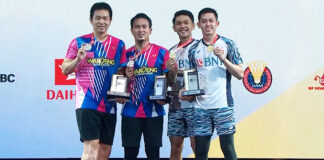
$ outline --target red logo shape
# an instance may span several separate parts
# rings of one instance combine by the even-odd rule
[[[72,73],[68,75],[69,76],[63,74],[62,71],[62,63],[64,59],[55,59],[55,85],[74,85],[76,84],[75,77],[75,73]]]
[[[257,84],[254,81],[254,79],[250,70],[248,66],[244,71],[243,84],[248,91],[255,94],[261,94],[267,91],[270,87],[272,83],[272,75],[268,67],[265,67],[263,73],[262,72],[261,82]]]
[[[324,75],[323,73],[322,77],[318,76],[319,75],[315,76],[314,80],[317,81],[318,78],[320,84],[323,86],[324,86]]]

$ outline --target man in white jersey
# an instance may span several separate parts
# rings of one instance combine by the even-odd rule
[[[194,112],[195,122],[195,146],[196,159],[201,160],[207,160],[211,136],[215,128],[220,139],[221,148],[225,158],[230,160],[237,159],[234,146],[235,123],[233,106],[234,108],[233,98],[231,90],[231,79],[232,75],[238,79],[243,77],[242,59],[238,50],[233,41],[217,34],[216,29],[219,24],[217,12],[211,8],[203,8],[198,15],[198,27],[202,30],[203,38],[190,49],[189,54],[190,63],[198,71],[200,87],[205,90],[205,95],[197,96],[194,106],[196,108]]]
[[[182,158],[183,142],[185,137],[190,137],[191,146],[194,153],[194,137],[193,133],[194,126],[193,109],[192,103],[187,101],[179,100],[178,95],[179,90],[176,89],[182,87],[180,82],[184,83],[182,78],[175,79],[176,72],[168,71],[168,77],[169,83],[175,95],[172,96],[171,101],[169,105],[168,124],[168,134],[171,145],[171,149],[170,160],[181,160]],[[192,39],[192,31],[195,27],[193,14],[187,10],[180,10],[175,13],[172,21],[174,31],[178,34],[180,42],[174,46],[170,50],[170,57],[173,56],[167,63],[168,68],[175,68],[174,71],[181,70],[190,69],[190,65],[188,57],[188,52],[190,47],[198,41]],[[193,97],[186,97],[189,101]]]

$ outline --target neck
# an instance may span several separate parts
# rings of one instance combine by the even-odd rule
[[[213,40],[217,34],[216,32],[213,34],[207,35],[203,35],[203,39],[205,43],[210,44],[214,41]]]
[[[180,37],[180,42],[179,43],[180,45],[186,42],[191,39],[191,36],[187,36],[189,37]]]
[[[135,43],[136,49],[140,50],[147,46],[149,44],[149,40],[146,40],[142,41],[136,41]]]
[[[108,32],[98,33],[94,32],[94,36],[97,40],[101,41],[101,42],[106,40],[108,34],[106,33]]]

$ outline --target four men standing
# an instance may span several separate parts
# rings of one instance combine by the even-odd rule
[[[171,153],[170,158],[175,160],[182,159],[183,138],[190,137],[192,149],[196,155],[196,159],[208,159],[208,153],[211,136],[215,128],[220,136],[221,147],[226,159],[236,159],[233,135],[235,133],[234,106],[230,83],[232,74],[239,79],[243,78],[242,60],[234,42],[217,34],[216,29],[219,24],[217,12],[210,8],[205,8],[200,11],[198,17],[198,27],[202,30],[203,38],[198,41],[192,38],[192,31],[195,27],[194,18],[191,12],[186,10],[181,10],[175,13],[172,21],[174,31],[178,34],[179,43],[170,49],[170,55],[168,50],[149,41],[149,37],[152,31],[152,21],[145,13],[139,13],[130,20],[131,31],[136,44],[126,51],[124,42],[108,34],[108,30],[112,17],[112,11],[108,3],[100,2],[93,5],[90,11],[90,22],[93,27],[93,33],[75,38],[71,43],[62,66],[64,75],[76,72],[76,85],[77,89],[76,100],[76,114],[80,135],[80,139],[84,144],[82,159],[107,159],[110,155],[116,124],[116,102],[108,101],[106,93],[110,89],[112,74],[124,74],[128,79],[128,90],[131,94],[129,99],[116,99],[117,103],[123,103],[122,114],[122,144],[124,148],[124,158],[131,160],[137,158],[141,137],[143,133],[147,158],[154,160],[160,158],[159,149],[162,145],[163,117],[165,113],[163,106],[166,102],[160,101],[152,101],[147,98],[154,93],[155,76],[165,74],[169,85],[178,94],[172,95],[169,106],[168,129],[168,134],[171,144]],[[185,89],[177,90],[177,73],[187,69],[194,69],[198,72],[200,85],[205,91],[205,95],[197,96],[182,96],[181,92]]]

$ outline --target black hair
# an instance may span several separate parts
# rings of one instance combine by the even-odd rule
[[[201,10],[200,11],[198,15],[198,20],[200,21],[202,15],[206,13],[213,13],[215,15],[216,19],[217,22],[218,18],[218,15],[215,9],[210,8],[206,7],[208,8],[204,8]]]
[[[151,29],[152,25],[152,22],[150,18],[144,13],[139,13],[137,14],[132,18],[130,22],[131,28],[133,28],[133,26],[135,19],[143,18],[147,20],[149,22],[149,26]]]
[[[94,4],[93,5],[90,10],[90,18],[92,19],[94,15],[95,10],[99,10],[103,9],[108,11],[109,12],[110,20],[112,19],[112,10],[109,4],[108,4],[104,2],[98,2]]]
[[[194,17],[192,13],[190,11],[186,10],[181,10],[177,11],[174,15],[174,16],[172,20],[174,26],[175,24],[176,17],[180,16],[181,15],[185,15],[189,17],[191,20],[193,24],[194,22]]]

